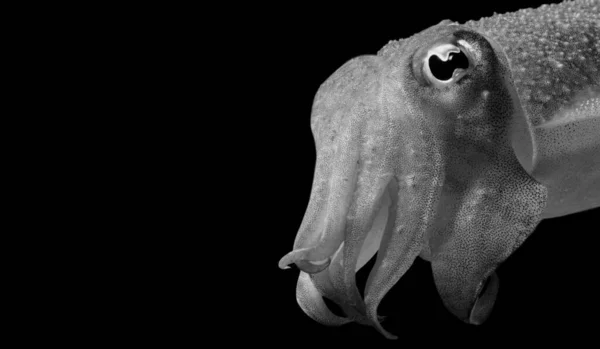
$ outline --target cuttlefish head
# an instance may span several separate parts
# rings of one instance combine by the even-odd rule
[[[362,56],[348,62],[334,73],[320,88],[314,100],[311,126],[317,150],[316,168],[310,201],[295,241],[293,250],[280,260],[279,266],[284,269],[293,262],[301,271],[297,287],[297,301],[307,314],[323,324],[338,325],[353,321],[374,326],[388,338],[396,338],[381,327],[376,308],[384,296],[419,256],[431,262],[437,288],[447,308],[464,322],[479,324],[488,317],[499,285],[493,269],[522,242],[526,233],[534,228],[545,199],[543,189],[524,172],[513,148],[510,134],[516,115],[522,112],[511,82],[507,61],[497,47],[482,35],[459,25],[444,22],[404,41],[390,43],[376,56]],[[376,254],[376,261],[368,277],[363,299],[355,283],[355,273]],[[347,316],[338,316],[329,310],[322,297],[337,303]]]

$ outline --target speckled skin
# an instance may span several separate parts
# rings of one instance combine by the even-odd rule
[[[515,86],[526,114],[533,126],[538,126],[570,115],[559,112],[563,108],[568,107],[590,97],[600,98],[600,22],[600,0],[585,0],[543,6],[536,9],[524,9],[516,12],[468,22],[464,24],[498,43],[508,58]],[[582,117],[592,117],[596,115],[587,114]]]
[[[431,263],[436,286],[447,309],[467,323],[480,324],[490,315],[499,286],[495,268],[521,245],[542,218],[600,206],[600,195],[589,189],[600,187],[599,113],[596,90],[598,79],[598,46],[589,40],[598,36],[597,14],[581,14],[577,11],[597,10],[598,1],[587,0],[499,17],[461,25],[445,21],[410,38],[389,43],[375,56],[362,56],[345,63],[320,88],[314,101],[311,125],[317,148],[317,163],[309,205],[292,250],[279,261],[282,269],[294,262],[301,270],[296,292],[298,303],[309,316],[324,324],[339,325],[352,321],[373,326],[388,338],[397,338],[381,327],[376,310],[381,300],[419,256]],[[424,68],[430,53],[442,45],[458,47],[468,56],[469,68],[457,70],[450,81],[434,81]],[[567,56],[551,57],[565,44],[548,41],[575,36],[576,27],[587,40],[567,43],[585,58],[574,63]],[[355,274],[377,251],[377,260],[369,275],[363,299],[356,286]],[[537,35],[535,21],[551,28],[568,22],[571,32],[547,31],[548,35]],[[323,302],[325,296],[339,305],[347,317],[335,316]],[[566,80],[557,85],[552,79],[566,73]],[[521,40],[513,35],[520,30],[524,33]],[[505,34],[493,34],[496,27]],[[525,16],[534,16],[530,24]]]
[[[514,144],[517,155],[527,172],[549,189],[549,200],[543,216],[547,218],[565,215],[600,205],[600,178],[596,175],[600,170],[600,163],[589,160],[597,159],[599,153],[600,117],[600,0],[581,0],[542,6],[536,9],[524,9],[516,12],[468,22],[465,25],[483,34],[506,55],[514,84],[523,110],[524,122],[514,133]]]

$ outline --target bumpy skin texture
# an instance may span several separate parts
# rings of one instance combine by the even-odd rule
[[[435,283],[446,307],[462,321],[479,325],[488,317],[494,303],[499,283],[494,271],[532,232],[542,216],[548,200],[548,187],[532,176],[538,163],[533,153],[538,152],[532,114],[539,107],[523,101],[512,67],[518,59],[506,54],[500,40],[492,39],[474,23],[459,25],[445,21],[408,39],[389,43],[375,56],[357,57],[341,67],[322,85],[315,97],[311,125],[317,148],[317,161],[310,202],[292,250],[279,261],[282,269],[294,262],[301,270],[297,288],[297,301],[307,314],[325,325],[339,325],[352,321],[373,326],[388,338],[396,338],[380,326],[377,310],[380,301],[419,256],[431,262]],[[439,47],[460,47],[470,61],[467,69],[457,71],[449,82],[434,81],[425,69],[428,58]],[[376,251],[377,259],[368,279],[363,300],[356,286],[355,273]],[[554,105],[546,101],[546,110],[572,110],[573,100],[566,98]],[[323,297],[331,299],[341,307],[347,317],[334,315],[324,303]],[[569,67],[594,78],[593,64]],[[515,143],[515,134],[527,138],[531,151],[527,154],[527,142]],[[575,119],[599,119],[574,112]],[[595,6],[596,2],[582,1],[577,6]],[[523,165],[526,156],[531,156],[529,168]],[[596,138],[590,142],[592,149],[599,143]],[[540,120],[554,120],[552,114]],[[598,114],[592,105],[590,113]],[[593,47],[587,52],[598,53]]]
[[[503,49],[508,58],[515,85],[524,108],[533,125],[537,126],[552,121],[557,118],[570,116],[559,113],[560,109],[586,99],[586,95],[597,96],[600,92],[600,72],[598,56],[600,58],[600,0],[586,0],[552,5],[546,5],[536,9],[526,9],[500,16],[496,16],[466,23],[465,25],[496,41]],[[581,98],[577,98],[577,94],[582,94]]]
[[[516,140],[517,154],[526,170],[538,181],[549,188],[549,204],[544,214],[544,218],[564,215],[600,205],[600,181],[587,182],[600,168],[600,164],[591,161],[600,151],[600,144],[597,140],[600,133],[600,55],[600,0],[581,0],[554,5],[545,5],[536,9],[525,9],[512,13],[469,22],[465,25],[481,33],[501,48],[507,58],[517,93],[523,109],[523,124]]]

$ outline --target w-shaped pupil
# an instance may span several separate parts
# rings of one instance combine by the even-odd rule
[[[467,69],[469,65],[468,59],[463,52],[454,53],[456,52],[451,52],[448,57],[448,61],[443,61],[440,57],[434,54],[429,59],[429,67],[432,74],[435,78],[441,81],[446,81],[451,79],[456,68],[457,69]]]

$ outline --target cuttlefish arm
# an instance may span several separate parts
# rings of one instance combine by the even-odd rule
[[[555,115],[571,115],[566,123],[583,135],[582,139],[548,149],[549,139],[558,128],[537,124],[531,112],[533,100],[525,98],[522,67],[531,68],[519,61],[522,53],[506,50],[506,42],[489,31],[490,23],[459,25],[445,21],[408,39],[390,43],[375,56],[364,56],[351,60],[339,69],[321,86],[314,101],[311,126],[317,150],[317,161],[310,201],[292,250],[280,260],[279,266],[284,269],[293,263],[301,270],[297,288],[297,299],[303,311],[322,324],[339,325],[352,321],[373,326],[388,338],[396,338],[381,326],[377,311],[380,301],[419,256],[431,263],[436,286],[447,309],[467,323],[480,324],[488,317],[495,301],[499,283],[495,270],[531,233],[542,218],[548,216],[545,208],[567,204],[571,211],[592,208],[600,196],[591,196],[583,204],[575,196],[560,194],[562,186],[575,183],[565,168],[550,172],[547,167],[561,157],[593,160],[587,176],[576,182],[582,185],[592,186],[600,177],[598,154],[600,139],[594,131],[599,123],[590,120],[600,120],[593,86],[578,84],[582,80],[600,81],[600,62],[567,66],[587,77],[568,86],[577,100],[570,96],[548,110]],[[600,23],[597,2],[587,0],[542,8],[532,15],[547,21],[571,21],[563,30],[586,31],[587,41],[582,40],[583,55],[598,58],[598,50],[591,38],[600,39],[600,31],[589,29]],[[354,273],[376,254],[376,261],[368,277],[363,299],[356,285]],[[333,314],[327,306],[324,297],[339,305],[345,316]],[[581,100],[583,90],[590,91],[586,100]],[[557,11],[567,12],[567,17],[554,15]]]

